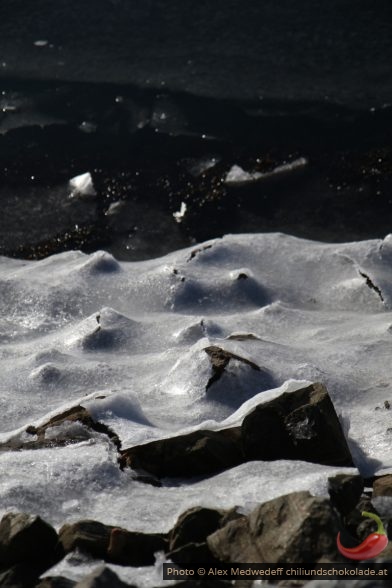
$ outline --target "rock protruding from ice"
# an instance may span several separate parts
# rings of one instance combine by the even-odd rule
[[[240,438],[240,430],[236,428],[219,431],[196,431],[186,435],[180,435],[176,437],[152,442],[125,450],[121,452],[120,464],[122,468],[131,467],[136,470],[144,470],[158,477],[190,477],[212,475],[240,464],[243,460]]]
[[[326,557],[329,561],[339,561],[336,545],[336,536],[339,530],[337,517],[328,499],[311,496],[310,492],[297,492],[289,495],[282,496],[260,505],[246,517],[230,522],[224,527],[208,537],[207,542],[213,554],[221,560],[232,563],[238,562],[247,563],[299,563],[319,560]]]
[[[330,465],[352,466],[353,462],[351,454],[335,409],[326,388],[322,384],[316,383],[292,393],[285,393],[275,399],[258,406],[250,414],[246,416],[242,424],[242,440],[244,453],[248,460],[283,459],[295,459]]]
[[[191,477],[214,474],[247,461],[259,460],[266,461],[284,459],[308,461],[325,465],[352,466],[353,460],[337,415],[326,388],[321,384],[317,383],[292,392],[283,394],[267,402],[259,404],[244,418],[241,427],[226,428],[219,431],[198,430],[187,434],[151,442],[121,451],[120,463],[122,468],[130,467],[136,470],[144,470],[158,477]]]
[[[231,359],[237,361],[246,365],[255,370],[260,372],[261,370],[259,366],[253,362],[230,352],[224,350],[217,346],[209,346],[204,349],[210,359],[213,373],[207,384],[206,389],[207,389],[220,379],[229,363]]]
[[[41,449],[47,447],[63,446],[84,441],[91,438],[98,433],[106,435],[114,445],[118,448],[120,447],[120,441],[117,435],[106,425],[94,419],[84,407],[78,405],[64,411],[52,417],[45,423],[37,427],[31,425],[27,427],[25,432],[10,438],[7,442],[0,444],[0,451],[10,450],[14,451],[24,449]]]

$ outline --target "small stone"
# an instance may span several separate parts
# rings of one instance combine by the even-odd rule
[[[174,527],[169,535],[169,550],[172,551],[189,543],[199,543],[205,541],[208,535],[217,530],[223,517],[224,511],[219,511],[212,509],[201,507],[194,507],[184,512],[178,519]]]
[[[165,536],[161,534],[147,534],[139,532],[130,532],[124,529],[118,528],[113,528],[110,535],[110,540],[107,552],[108,555],[106,559],[112,563],[129,566],[144,566],[153,565],[155,561],[155,553],[167,550],[167,542]]]
[[[373,486],[373,497],[382,496],[392,496],[392,474],[387,474],[389,475],[382,476],[375,479]]]
[[[206,390],[221,378],[226,368],[231,360],[236,360],[249,366],[256,371],[261,371],[260,367],[257,364],[237,355],[227,351],[217,346],[210,346],[204,349],[210,359],[213,373],[206,386]]]
[[[66,524],[62,526],[59,532],[59,540],[66,554],[77,549],[84,553],[86,553],[97,559],[107,559],[107,554],[110,538],[110,533],[114,527],[105,525],[102,523],[92,520],[82,520],[72,524]]]

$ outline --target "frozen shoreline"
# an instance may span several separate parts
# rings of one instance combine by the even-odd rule
[[[231,235],[145,262],[118,262],[104,251],[88,255],[77,252],[64,253],[36,262],[0,258],[2,342],[0,347],[1,387],[1,443],[18,434],[31,425],[38,426],[66,408],[80,404],[95,418],[111,428],[126,447],[199,429],[216,429],[236,424],[258,399],[270,399],[288,387],[294,389],[311,380],[326,384],[342,424],[356,465],[364,478],[392,472],[390,414],[391,388],[390,379],[392,283],[390,273],[392,238],[344,244],[322,244],[278,234]],[[166,532],[177,516],[188,507],[198,505],[245,508],[291,491],[308,489],[316,494],[327,495],[327,478],[341,471],[354,474],[356,470],[293,462],[248,463],[196,484],[165,484],[160,489],[137,482],[131,472],[119,472],[114,448],[99,432],[90,439],[61,447],[0,453],[0,514],[14,510],[34,512],[56,525],[86,517],[144,532]],[[218,380],[209,386],[213,370],[205,349],[209,345],[217,346],[249,363],[231,360]]]

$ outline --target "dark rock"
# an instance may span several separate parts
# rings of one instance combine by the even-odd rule
[[[392,496],[392,474],[387,474],[389,475],[382,476],[375,479],[373,486],[373,497],[380,496]]]
[[[35,585],[35,588],[72,588],[75,586],[76,582],[64,577],[60,576],[52,576],[50,577],[46,577],[39,582],[39,583]]]
[[[204,349],[208,356],[209,356],[213,372],[213,374],[207,383],[206,390],[214,383],[220,379],[224,372],[226,367],[229,363],[231,359],[239,361],[249,366],[253,369],[257,371],[261,371],[259,366],[252,362],[244,358],[227,351],[217,346],[210,346]]]
[[[135,469],[141,469],[160,477],[168,476],[185,477],[203,476],[216,473],[240,464],[243,460],[240,441],[240,428],[233,428],[220,431],[196,431],[189,434],[151,442],[147,444],[137,446],[121,451],[120,464],[122,468],[129,466]]]
[[[104,566],[99,567],[90,574],[76,584],[74,588],[131,588],[129,584],[125,583],[111,570]]]
[[[328,489],[330,497],[332,503],[342,515],[346,515],[355,508],[359,500],[364,489],[364,479],[359,475],[339,474],[328,479]]]
[[[284,562],[306,563],[315,562],[324,557],[328,557],[332,561],[337,561],[336,535],[339,529],[337,518],[328,499],[311,496],[309,492],[296,492],[291,494],[279,497],[260,505],[248,516],[231,522],[208,537],[207,542],[213,554],[219,559],[227,562],[260,563],[279,563]]]
[[[352,458],[332,402],[323,384],[316,383],[292,393],[285,393],[273,400],[257,406],[243,421],[241,428],[234,428],[217,431],[196,431],[189,434],[152,442],[120,451],[120,466],[146,471],[157,477],[173,476],[182,477],[190,477],[215,474],[244,462],[254,460],[295,459],[330,465],[353,465]],[[218,358],[224,365],[228,357]]]
[[[164,535],[160,534],[146,534],[138,532],[130,532],[124,529],[118,528],[114,528],[111,532],[107,555],[106,559],[112,563],[129,566],[142,566],[153,565],[155,561],[155,553],[161,551],[167,551],[167,541]]]
[[[58,544],[58,537],[56,531],[47,523],[37,516],[20,513],[10,513],[3,516],[0,523],[0,568],[10,567],[16,564],[22,564],[27,566],[31,566],[31,574],[37,573],[37,577],[44,571],[56,563],[62,557],[63,553]]]
[[[0,570],[0,586],[10,588],[33,588],[40,574],[40,572],[34,565],[17,564],[3,571]]]
[[[20,440],[19,436],[14,437],[5,443],[0,445],[0,451],[28,449],[39,449],[45,447],[61,446],[73,443],[77,443],[91,437],[91,432],[94,431],[107,435],[118,449],[121,444],[119,438],[108,426],[92,418],[88,411],[83,407],[79,405],[66,410],[60,414],[54,416],[46,423],[38,427],[28,426],[26,430],[28,434],[38,437],[31,441]],[[66,422],[78,422],[82,424],[84,428],[78,433],[74,433],[70,436],[66,431],[59,431],[56,435],[49,438],[45,438],[45,433],[52,428],[59,426]]]
[[[200,543],[188,543],[166,554],[167,559],[177,564],[196,564],[200,563],[207,564],[212,564],[220,562],[212,553],[206,542],[202,542]]]
[[[155,559],[154,554],[159,551],[165,551],[167,547],[166,537],[161,534],[146,534],[138,532],[130,532],[124,529],[108,525],[92,520],[83,520],[70,525],[66,524],[59,530],[59,540],[66,554],[77,549],[96,559],[101,559],[114,564],[133,566],[153,565]]]
[[[218,529],[224,515],[224,511],[218,511],[213,509],[202,507],[194,507],[182,513],[169,534],[169,550],[172,551],[189,543],[200,543],[206,540],[207,536],[211,534]]]
[[[249,414],[245,418],[242,424],[242,441],[245,460],[260,460],[293,459],[295,454],[293,445],[284,423],[282,416],[275,406],[268,403],[264,405],[260,405]]]
[[[292,393],[285,393],[269,402],[260,405],[245,418],[242,424],[242,437],[244,453],[247,460],[296,459],[328,465],[353,465],[352,458],[338,418],[331,400],[325,387],[321,383],[316,383]]]
[[[59,540],[66,554],[78,548],[81,552],[86,553],[97,559],[107,560],[108,556],[108,550],[111,531],[115,528],[112,526],[108,526],[93,520],[82,520],[72,524],[66,524],[62,526],[59,532]]]

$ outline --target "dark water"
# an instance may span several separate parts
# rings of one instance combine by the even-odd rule
[[[392,190],[391,107],[391,6],[389,1],[346,0],[283,2],[174,2],[154,0],[37,1],[3,0],[0,5],[0,116],[0,254],[36,259],[68,248],[107,249],[121,259],[143,259],[229,232],[281,231],[313,239],[336,241],[380,237],[391,231]],[[223,180],[233,164],[241,165],[246,171],[267,173],[302,156],[309,162],[301,169],[268,177],[253,185],[229,186]],[[87,171],[91,173],[97,194],[95,198],[69,198],[68,179]],[[185,202],[187,209],[181,224],[172,216]],[[214,160],[216,165],[207,168],[204,162]]]
[[[392,8],[389,0],[254,0],[198,0],[28,0],[2,0],[0,6],[1,74],[8,77],[136,84],[140,87],[158,87],[212,97],[253,100],[258,98],[320,101],[326,100],[352,105],[379,106],[390,101],[392,88],[391,73],[392,52],[391,31]],[[43,46],[35,46],[34,42],[42,40],[49,42]]]

